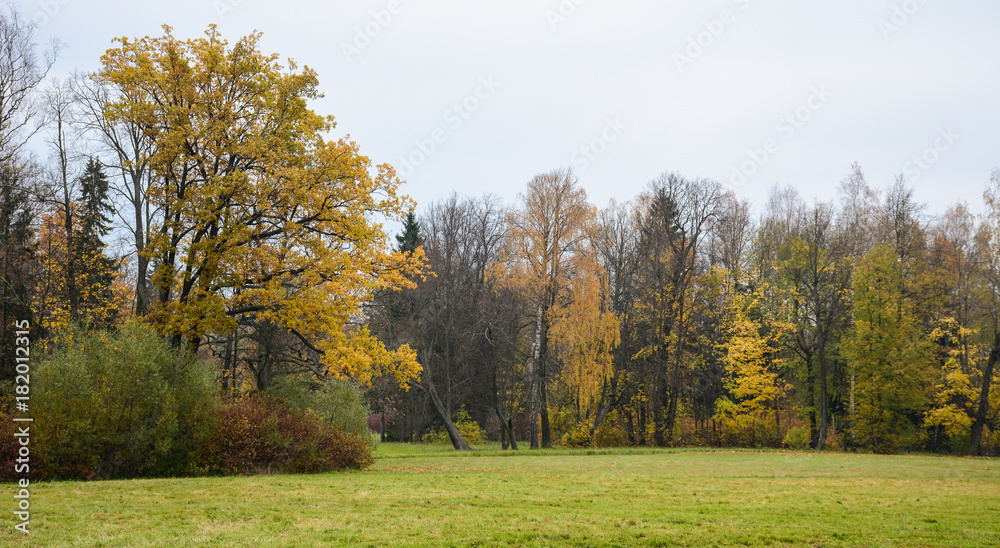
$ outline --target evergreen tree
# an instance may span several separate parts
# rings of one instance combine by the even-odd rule
[[[32,245],[34,213],[22,184],[22,173],[9,165],[0,165],[0,337],[0,354],[9,357],[14,356],[15,331],[19,330],[16,324],[25,320],[33,323],[30,305],[33,282],[32,273],[35,267],[34,249]],[[8,358],[0,369],[0,381],[12,380],[14,375],[13,360]]]
[[[116,307],[112,288],[118,264],[104,253],[107,245],[102,239],[110,232],[111,222],[109,215],[114,211],[108,197],[109,182],[99,161],[91,158],[78,181],[80,190],[78,210],[78,230],[73,239],[73,244],[79,284],[77,300],[79,304],[81,318],[99,325],[109,325],[115,319]]]
[[[396,236],[397,244],[397,251],[404,253],[412,253],[423,244],[423,239],[420,233],[420,227],[413,210],[411,209],[404,220],[402,233]]]

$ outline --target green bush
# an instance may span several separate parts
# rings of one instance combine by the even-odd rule
[[[328,424],[337,426],[345,431],[363,439],[374,439],[375,435],[370,430],[367,423],[370,410],[360,389],[352,383],[337,379],[332,379],[319,385],[291,377],[280,377],[274,381],[270,392],[291,408],[311,412]]]
[[[188,474],[192,457],[211,435],[213,417],[217,403],[213,368],[203,362],[183,357],[152,329],[132,321],[114,331],[83,332],[73,329],[62,334],[52,355],[38,363],[32,375],[32,400],[37,434],[31,437],[37,450],[36,478],[108,478]]]
[[[797,449],[808,449],[811,445],[811,438],[809,429],[805,427],[796,427],[788,430],[783,440],[783,445],[790,448]]]

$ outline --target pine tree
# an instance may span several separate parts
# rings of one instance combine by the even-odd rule
[[[397,244],[397,251],[404,253],[412,253],[423,244],[423,239],[420,233],[420,227],[413,210],[411,209],[404,220],[403,225],[403,232],[396,236]]]
[[[100,163],[91,157],[78,181],[80,185],[80,202],[78,210],[79,231],[74,238],[74,248],[80,282],[78,300],[83,318],[98,324],[109,324],[114,320],[116,308],[112,286],[117,268],[116,262],[105,254],[106,244],[102,239],[110,232],[111,220],[108,216],[114,210],[108,199],[109,183]]]
[[[34,215],[26,193],[22,188],[22,173],[8,165],[0,164],[0,336],[0,350],[4,356],[14,356],[14,343],[17,322],[27,321],[34,324],[30,306],[32,289],[32,272],[36,266],[32,241]],[[14,360],[4,360],[4,365],[0,370],[0,381],[14,379]]]

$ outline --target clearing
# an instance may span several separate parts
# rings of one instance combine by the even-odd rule
[[[459,454],[444,446],[381,445],[376,465],[368,471],[318,475],[43,483],[31,486],[31,539],[13,530],[13,499],[8,498],[7,525],[0,534],[2,545],[87,546],[724,546],[1000,546],[1000,460],[921,456],[880,456],[823,452],[621,449],[500,452],[493,450]]]

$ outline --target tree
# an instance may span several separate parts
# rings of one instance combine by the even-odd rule
[[[68,209],[62,201],[43,216],[38,235],[38,259],[44,267],[37,278],[35,312],[41,327],[53,335],[73,320],[95,327],[108,327],[116,320],[122,305],[123,295],[115,287],[118,276],[119,263],[105,254],[106,246],[103,240],[110,230],[110,219],[106,216],[112,208],[108,200],[108,182],[99,163],[91,158],[82,174],[72,186],[80,192],[64,195],[69,204]],[[65,220],[66,215],[72,215],[77,221],[68,225]]]
[[[423,239],[420,233],[419,225],[414,211],[412,208],[407,214],[403,221],[403,229],[402,233],[396,236],[397,244],[397,251],[404,253],[413,253],[422,245]]]
[[[33,228],[36,212],[23,183],[26,176],[24,168],[17,168],[8,163],[0,163],[0,331],[4,337],[0,341],[0,350],[11,356],[15,354],[14,345],[17,322],[28,321],[33,324],[31,310],[32,294],[37,271]],[[0,381],[14,379],[14,363],[9,359],[0,370]]]
[[[230,47],[213,25],[204,38],[181,41],[173,37],[168,26],[161,38],[122,39],[103,56],[99,80],[117,90],[105,107],[109,124],[128,123],[140,127],[151,148],[148,164],[154,187],[147,192],[160,216],[151,228],[143,253],[157,264],[152,280],[157,297],[148,317],[162,332],[196,350],[208,335],[232,332],[241,321],[277,326],[320,357],[328,374],[353,377],[363,384],[379,373],[393,373],[403,383],[420,371],[413,352],[406,346],[390,352],[355,320],[365,302],[379,289],[409,285],[407,276],[420,271],[418,262],[388,249],[387,236],[375,218],[400,218],[409,208],[409,200],[396,193],[400,183],[390,165],[373,166],[351,140],[325,141],[321,135],[333,127],[333,121],[308,109],[308,101],[318,97],[316,73],[289,61],[287,69],[279,64],[277,55],[263,55],[258,49],[260,34],[246,36]]]
[[[570,294],[569,304],[557,303],[551,310],[551,343],[553,354],[562,364],[561,384],[565,387],[566,399],[571,403],[577,422],[592,422],[598,412],[602,397],[602,389],[612,376],[614,350],[620,341],[620,325],[617,315],[609,309],[607,279],[592,253],[588,251],[578,254],[574,259],[574,272],[568,290]]]
[[[987,320],[993,335],[993,344],[982,374],[979,398],[976,407],[975,417],[971,431],[970,455],[979,455],[981,451],[983,434],[989,414],[990,394],[997,363],[1000,358],[1000,171],[995,171],[987,188],[984,192],[984,198],[986,209],[977,237],[984,259],[982,272],[988,284],[987,313]]]
[[[671,441],[686,378],[686,351],[692,326],[689,305],[689,294],[699,267],[699,251],[719,213],[721,186],[718,182],[706,180],[688,180],[676,174],[664,174],[650,183],[644,197],[645,211],[641,226],[639,282],[642,288],[640,293],[641,349],[635,356],[645,362],[648,381],[646,395],[651,403],[652,433],[655,443],[662,446]]]
[[[45,78],[54,61],[57,48],[55,44],[40,60],[35,39],[35,25],[23,20],[15,8],[8,4],[0,8],[0,351],[12,357],[16,322],[27,320],[34,324],[31,309],[32,294],[37,273],[32,237],[38,206],[32,200],[29,186],[34,182],[34,167],[23,159],[22,148],[39,127],[34,123],[39,113],[40,103],[37,99],[37,88]],[[13,374],[13,364],[5,364],[0,370],[0,380],[11,378]]]
[[[915,442],[916,423],[926,410],[933,371],[930,345],[913,315],[912,301],[903,294],[902,281],[904,275],[902,263],[892,246],[883,244],[870,251],[860,265],[854,283],[855,300],[854,307],[855,329],[844,344],[847,357],[853,362],[857,375],[857,392],[858,406],[854,429],[858,443],[879,452],[889,452],[911,447]]]
[[[432,275],[417,281],[417,288],[387,296],[373,319],[381,333],[393,344],[407,343],[415,349],[423,369],[420,378],[411,382],[428,400],[435,417],[444,427],[455,449],[466,450],[470,448],[453,419],[462,411],[482,416],[488,411],[501,412],[492,400],[496,389],[490,382],[489,368],[496,360],[494,327],[499,319],[490,314],[490,292],[487,275],[489,269],[497,261],[503,230],[496,198],[468,199],[454,194],[447,199],[431,204],[418,222],[411,218],[404,225],[404,233],[398,237],[401,248],[407,242],[421,241]]]
[[[95,75],[75,74],[70,83],[73,99],[79,111],[78,123],[86,135],[94,137],[101,147],[109,169],[116,175],[109,181],[109,187],[126,201],[130,208],[127,212],[116,208],[115,212],[132,235],[136,269],[134,313],[138,316],[143,316],[147,313],[150,303],[149,273],[150,261],[146,249],[147,231],[158,212],[153,206],[149,196],[151,188],[149,161],[153,146],[138,120],[108,112],[105,106],[121,98],[122,91]]]
[[[845,260],[843,241],[836,237],[833,206],[820,203],[807,211],[803,210],[795,233],[784,246],[779,264],[782,283],[790,293],[791,306],[789,322],[795,325],[795,336],[791,339],[794,350],[806,370],[805,381],[807,392],[813,446],[819,448],[824,447],[831,423],[830,402],[832,394],[830,384],[833,361],[832,350],[845,323],[849,303],[846,298],[847,288],[851,286],[849,265]]]
[[[540,416],[541,446],[547,448],[552,446],[548,404],[548,384],[552,358],[549,347],[550,330],[552,325],[551,311],[565,291],[570,270],[570,261],[585,237],[585,225],[593,211],[586,200],[586,194],[569,171],[553,171],[533,178],[528,184],[524,194],[519,194],[520,207],[510,214],[511,252],[526,265],[525,272],[530,279],[534,326],[529,372],[529,393],[531,429],[531,448],[538,448],[539,420]]]
[[[600,211],[589,236],[590,245],[594,251],[600,271],[606,279],[606,306],[618,319],[619,342],[612,351],[612,375],[601,387],[601,404],[590,430],[591,438],[610,412],[617,408],[626,419],[626,428],[633,444],[635,440],[633,418],[630,404],[639,392],[638,385],[632,372],[634,363],[632,357],[638,350],[634,327],[635,316],[636,274],[639,264],[638,215],[633,204],[619,204],[613,201],[605,209]]]
[[[34,40],[35,25],[22,19],[19,13],[10,5],[5,13],[0,13],[0,165],[6,165],[11,163],[31,136],[38,131],[38,126],[32,128],[32,121],[39,113],[39,104],[34,93],[36,89],[44,80],[56,57],[58,46],[55,42],[40,61]]]
[[[725,289],[728,294],[724,321],[725,341],[722,347],[727,375],[726,389],[729,395],[718,399],[716,417],[724,434],[732,434],[743,438],[745,444],[760,444],[763,440],[758,435],[758,430],[768,430],[763,425],[770,416],[774,417],[775,433],[771,440],[781,440],[780,416],[781,404],[791,386],[781,378],[780,369],[783,360],[778,357],[785,335],[792,330],[792,326],[779,321],[780,310],[764,308],[766,287],[760,287],[752,293],[740,293],[738,282],[730,281]]]

